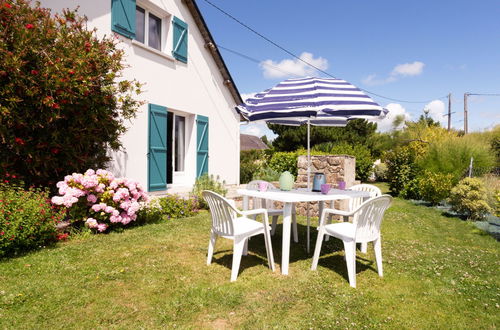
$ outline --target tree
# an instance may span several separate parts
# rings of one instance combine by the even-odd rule
[[[67,174],[74,172],[83,172],[88,168],[102,168],[109,159],[106,153],[108,148],[116,150],[121,147],[119,137],[126,130],[124,122],[134,117],[141,102],[133,98],[140,90],[140,84],[135,81],[124,80],[121,76],[123,51],[117,49],[115,40],[111,37],[97,38],[95,31],[86,30],[86,21],[74,11],[65,10],[61,15],[50,16],[50,11],[26,0],[9,1],[0,0],[0,154],[0,176],[24,180],[29,185],[51,185]]]
[[[363,119],[356,119],[348,122],[347,127],[319,127],[311,126],[311,134],[310,139],[311,147],[321,143],[330,142],[335,143],[346,142],[354,144],[361,144],[371,149],[373,142],[371,139],[375,133],[377,126],[375,123],[371,123]],[[269,128],[278,136],[273,142],[273,146],[278,151],[293,151],[302,148],[307,148],[307,126],[303,125],[299,127],[273,124],[269,124]]]

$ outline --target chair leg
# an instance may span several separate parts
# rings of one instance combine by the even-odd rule
[[[250,238],[246,238],[248,239],[245,239],[244,247],[243,249],[243,253],[241,253],[245,256],[249,255],[248,254],[248,243]]]
[[[265,227],[263,235],[264,233],[264,235],[266,250],[267,255],[268,259],[269,268],[274,272],[275,270],[274,258],[273,254],[272,245],[269,229]]]
[[[210,265],[212,260],[214,250],[217,238],[217,234],[216,234],[213,232],[211,232],[211,236],[210,236],[208,249],[207,260],[207,265]]]
[[[381,240],[380,235],[374,242],[374,247],[376,260],[378,273],[380,277],[383,277],[382,255],[381,243]]]
[[[346,262],[347,266],[349,282],[351,287],[356,288],[356,245],[355,241],[343,241],[344,245]]]
[[[333,215],[331,214],[329,214],[327,219],[327,223],[330,224],[332,223]],[[327,241],[329,241],[330,235],[326,234],[324,239],[325,243]]]
[[[367,242],[363,242],[362,244],[361,242],[361,246],[360,251],[365,254],[367,253],[368,244]]]
[[[316,245],[315,250],[313,256],[313,260],[311,268],[311,270],[316,270],[317,268],[320,252],[322,245],[324,235],[325,237],[325,232],[323,228],[322,227],[319,231],[318,236],[316,241]]]
[[[297,226],[296,213],[292,213],[292,228],[294,240],[295,243],[298,243],[298,231]]]
[[[274,235],[275,233],[276,228],[278,219],[278,216],[272,216],[271,233],[271,235]]]
[[[246,239],[247,238],[239,238],[235,237],[234,241],[233,254],[232,266],[231,277],[231,282],[236,281],[238,274],[243,250]]]

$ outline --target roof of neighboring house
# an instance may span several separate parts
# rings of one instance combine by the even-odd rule
[[[269,149],[269,148],[259,137],[251,135],[245,134],[240,134],[240,149],[243,150],[251,150],[256,149],[260,150]]]
[[[198,7],[195,0],[181,0],[185,3],[193,17],[205,41],[205,46],[213,57],[220,72],[224,80],[224,84],[229,90],[237,105],[243,103],[241,96],[221,55],[212,36]]]

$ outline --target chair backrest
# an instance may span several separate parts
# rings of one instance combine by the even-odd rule
[[[254,209],[261,208],[269,209],[274,207],[274,201],[267,199],[256,198],[252,198],[253,203],[253,207]],[[246,188],[252,190],[258,190],[259,188],[259,183],[267,183],[267,189],[270,190],[275,190],[276,188],[273,184],[267,181],[263,180],[253,180],[247,184]]]
[[[232,236],[234,235],[234,229],[233,222],[236,217],[238,210],[227,199],[220,195],[212,191],[205,190],[201,193],[206,202],[208,203],[211,215],[212,221],[212,230],[217,233],[221,235]]]
[[[357,191],[370,192],[370,198],[381,196],[382,194],[381,190],[377,187],[373,185],[367,184],[359,184],[353,186],[349,188],[350,190]],[[349,210],[354,210],[358,208],[363,202],[363,198],[351,198],[349,201]]]
[[[353,223],[356,227],[356,242],[372,241],[379,236],[381,223],[385,212],[392,202],[392,197],[389,195],[384,195],[370,199],[362,204],[355,212],[353,219]]]

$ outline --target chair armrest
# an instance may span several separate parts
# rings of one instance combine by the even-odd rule
[[[328,208],[329,209],[324,209],[325,212],[329,214],[339,215],[344,216],[351,216],[355,213],[351,211],[345,211],[336,209],[332,209]]]
[[[267,215],[267,210],[262,208],[258,209],[256,209],[240,211],[241,214],[246,216],[251,215],[259,214],[263,214]]]

